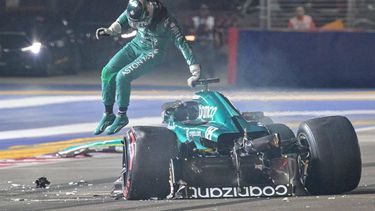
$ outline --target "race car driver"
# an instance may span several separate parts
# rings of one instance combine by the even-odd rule
[[[175,19],[169,15],[167,9],[157,0],[130,0],[126,9],[112,25],[108,28],[99,28],[96,32],[97,39],[107,36],[119,35],[125,29],[134,28],[137,32],[136,37],[116,54],[102,70],[101,78],[102,82],[102,98],[105,108],[105,112],[96,129],[94,134],[98,135],[104,132],[109,136],[118,132],[129,123],[127,112],[131,89],[131,82],[146,73],[152,70],[155,66],[161,62],[166,52],[166,47],[169,41],[173,41],[176,47],[180,50],[189,66],[190,71],[192,75],[187,81],[189,86],[193,86],[193,83],[199,79],[201,69],[190,47],[186,41]],[[116,116],[113,112],[113,107],[116,100],[119,110]]]

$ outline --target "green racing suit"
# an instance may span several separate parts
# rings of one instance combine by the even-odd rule
[[[102,81],[102,96],[104,105],[108,106],[113,105],[116,101],[119,107],[128,107],[131,89],[131,83],[133,80],[150,71],[158,64],[162,61],[166,53],[166,46],[171,40],[182,53],[188,65],[191,67],[198,64],[189,45],[186,41],[175,19],[166,12],[156,17],[155,18],[150,26],[144,27],[128,21],[128,12],[125,10],[116,21],[121,25],[121,29],[128,29],[131,27],[137,29],[137,34],[135,38],[121,49],[109,62],[103,69],[101,77]]]

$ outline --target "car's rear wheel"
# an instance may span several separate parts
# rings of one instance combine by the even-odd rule
[[[302,182],[307,190],[312,194],[339,194],[353,190],[358,186],[361,176],[361,159],[360,150],[356,133],[351,123],[346,117],[337,116],[326,117],[309,120],[301,123],[297,135],[298,140],[307,150],[306,156],[299,161],[303,163],[300,170]]]
[[[298,150],[295,143],[296,137],[294,133],[287,125],[283,124],[271,124],[265,126],[268,130],[270,134],[276,133],[279,134],[281,145],[281,151],[283,154],[294,153]]]
[[[272,119],[270,117],[266,116],[265,117],[263,112],[243,112],[242,115],[245,120],[249,122],[257,122],[263,125],[269,125],[274,123]]]
[[[271,133],[278,133],[282,141],[283,140],[289,140],[295,138],[295,134],[293,132],[287,125],[283,124],[269,124],[271,125],[266,125],[266,127],[269,131]]]
[[[131,200],[141,200],[155,198],[165,198],[170,194],[169,171],[169,165],[171,158],[174,158],[177,154],[177,139],[175,134],[166,128],[160,127],[133,127],[127,134],[124,140],[123,167],[122,178],[123,176],[123,193],[125,198]]]

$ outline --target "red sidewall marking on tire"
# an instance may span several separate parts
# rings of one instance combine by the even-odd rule
[[[126,185],[123,192],[124,197],[127,198],[129,193],[129,190],[131,186],[131,175],[130,175],[132,170],[134,157],[135,155],[135,145],[136,143],[135,132],[132,128],[132,130],[129,134],[130,136],[131,142],[129,146],[129,166],[127,172],[127,178],[123,178],[126,179]]]

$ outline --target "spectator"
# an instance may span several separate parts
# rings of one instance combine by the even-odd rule
[[[288,28],[295,30],[306,31],[310,30],[314,30],[316,27],[314,22],[311,16],[305,14],[305,9],[302,7],[297,7],[296,10],[296,16],[290,19],[289,21]]]
[[[207,5],[204,4],[200,6],[199,15],[192,18],[193,24],[193,28],[192,32],[196,37],[196,41],[194,46],[198,55],[197,57],[200,61],[203,67],[202,69],[205,70],[207,77],[214,77],[214,73],[215,51],[214,47],[215,35],[215,18],[210,15],[210,11]]]

